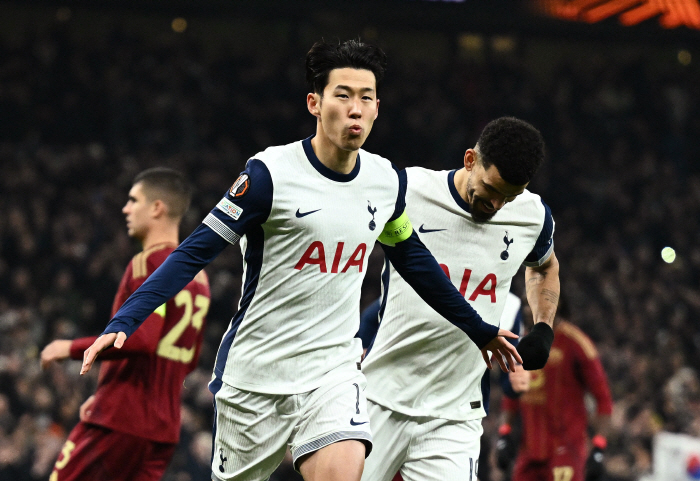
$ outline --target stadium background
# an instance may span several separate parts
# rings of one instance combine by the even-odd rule
[[[294,141],[314,133],[314,119],[306,112],[303,57],[314,40],[357,37],[380,44],[389,54],[389,70],[382,90],[380,115],[365,148],[391,159],[399,166],[419,165],[435,169],[456,169],[486,121],[509,113],[539,126],[548,145],[548,160],[530,187],[550,204],[557,223],[556,243],[564,292],[570,301],[574,321],[597,342],[609,378],[615,403],[607,464],[610,480],[635,480],[651,472],[652,436],[661,430],[700,436],[700,322],[700,243],[700,68],[699,31],[690,28],[662,29],[656,17],[634,27],[623,27],[614,16],[596,25],[555,20],[535,15],[520,3],[500,0],[448,3],[391,0],[324,2],[309,1],[105,2],[0,2],[0,468],[0,481],[46,480],[69,429],[77,422],[78,408],[94,389],[96,369],[87,380],[78,377],[79,362],[64,363],[42,373],[37,354],[49,340],[99,333],[105,325],[121,273],[138,248],[126,235],[121,211],[133,176],[144,168],[164,164],[186,172],[198,191],[182,228],[182,237],[190,233],[242,169],[247,158],[267,146]],[[207,480],[210,451],[211,398],[206,388],[216,349],[240,295],[241,253],[232,247],[209,267],[213,298],[200,368],[185,382],[181,446],[166,476],[167,481]],[[379,294],[380,253],[374,250],[363,296],[363,307]],[[485,436],[494,439],[498,415],[485,419]],[[674,263],[663,263],[660,251],[671,245],[678,255]],[[295,479],[286,466],[274,476],[277,481]],[[522,293],[520,275],[514,285]]]

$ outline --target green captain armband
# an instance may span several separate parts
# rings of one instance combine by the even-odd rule
[[[154,311],[154,313],[159,315],[164,318],[165,318],[166,312],[166,303],[164,303]]]
[[[378,239],[381,243],[392,247],[410,237],[413,231],[412,225],[405,211],[396,219],[387,223]]]

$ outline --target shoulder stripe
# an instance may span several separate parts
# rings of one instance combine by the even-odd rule
[[[560,331],[579,345],[589,359],[594,359],[598,357],[597,349],[596,348],[588,336],[582,332],[579,328],[571,324],[562,322],[558,327],[559,332]]]
[[[134,256],[132,260],[132,274],[134,279],[138,279],[143,277],[147,277],[148,273],[147,265],[148,257],[155,252],[169,247],[172,244],[158,244],[147,249]]]

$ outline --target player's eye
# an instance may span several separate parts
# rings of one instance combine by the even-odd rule
[[[336,97],[345,99],[349,98],[347,94],[340,94],[336,95]]]
[[[363,99],[363,100],[372,101],[373,99],[373,98],[368,96],[364,96]]]

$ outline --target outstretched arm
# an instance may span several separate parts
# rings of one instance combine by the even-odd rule
[[[488,368],[492,367],[488,351],[492,351],[503,371],[514,371],[516,362],[523,362],[515,347],[503,337],[518,338],[510,332],[484,322],[478,314],[469,304],[453,285],[430,252],[412,229],[406,217],[410,231],[408,236],[403,235],[393,239],[384,235],[380,239],[384,251],[397,272],[407,281],[424,301],[454,325],[467,334],[480,349]],[[388,224],[389,230],[393,227]]]

